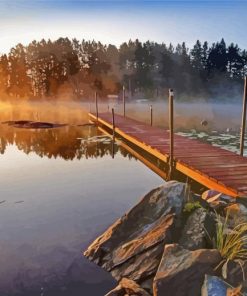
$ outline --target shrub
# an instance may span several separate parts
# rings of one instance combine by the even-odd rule
[[[195,202],[189,202],[185,204],[183,211],[184,213],[189,214],[198,208],[201,208],[202,207],[200,203],[197,201]]]
[[[238,263],[243,270],[242,264],[242,260],[246,261],[247,257],[247,221],[234,226],[231,228],[229,227],[228,212],[225,218],[223,218],[216,214],[216,236],[214,244],[215,248],[217,248],[221,255],[223,259],[217,268],[222,265],[222,274],[225,279],[227,276],[227,266],[228,262],[232,260]],[[244,277],[244,273],[243,271],[243,279]]]

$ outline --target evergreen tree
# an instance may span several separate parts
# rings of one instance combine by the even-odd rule
[[[238,45],[233,45],[235,44],[231,43],[228,48],[227,53],[228,66],[227,67],[230,74],[230,77],[235,77],[233,78],[240,77],[242,76],[241,69],[243,68],[244,64],[244,60],[242,59]]]
[[[207,67],[209,74],[220,73],[225,73],[227,69],[227,65],[228,63],[227,58],[227,54],[226,45],[224,40],[223,38],[220,42],[214,43],[213,44],[209,51],[207,63]]]
[[[153,84],[152,78],[151,76],[151,72],[154,62],[154,57],[152,54],[152,45],[148,42],[142,44],[142,43],[137,40],[136,41],[136,46],[134,62],[136,71],[134,78],[136,82],[136,83],[140,90],[144,90],[150,88],[152,88]]]

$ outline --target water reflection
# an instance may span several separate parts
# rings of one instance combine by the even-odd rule
[[[77,296],[82,295],[99,296],[103,295],[115,285],[110,276],[83,258],[82,252],[90,242],[126,211],[136,203],[140,197],[152,188],[162,183],[162,179],[134,158],[124,148],[114,144],[115,156],[112,160],[112,144],[111,139],[105,136],[91,126],[68,126],[63,128],[42,130],[27,130],[1,125],[0,144],[1,153],[0,158],[0,253],[0,295],[9,296]]]
[[[4,154],[8,145],[15,145],[21,151],[28,155],[32,152],[34,152],[43,159],[43,157],[52,158],[61,158],[65,160],[71,160],[85,158],[101,158],[105,155],[112,155],[112,143],[111,139],[104,135],[93,126],[68,126],[60,128],[30,130],[17,128],[3,124],[1,124],[0,145],[0,153]],[[130,158],[133,156],[120,146],[114,144],[114,153],[121,153],[122,156]]]

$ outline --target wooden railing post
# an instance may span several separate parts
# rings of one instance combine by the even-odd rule
[[[114,146],[115,142],[115,119],[114,108],[112,108],[112,158],[114,158],[115,152]]]
[[[150,124],[152,127],[153,123],[153,108],[151,104],[150,106]]]
[[[96,108],[96,112],[97,122],[98,120],[98,95],[96,91],[95,93],[95,100]]]
[[[125,118],[125,111],[126,113],[125,106],[125,88],[123,85],[123,115]]]
[[[174,164],[174,105],[173,107],[174,94],[172,89],[169,89],[169,123],[170,139],[169,164],[169,172],[168,179],[172,179],[173,168]]]
[[[114,139],[115,137],[115,117],[114,108],[112,108],[112,135]]]
[[[244,146],[245,134],[246,116],[246,112],[247,94],[247,77],[245,77],[244,82],[244,89],[243,100],[242,119],[241,128],[240,145],[240,155],[242,155],[243,157],[244,151]]]

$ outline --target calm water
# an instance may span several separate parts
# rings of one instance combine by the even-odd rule
[[[91,241],[116,219],[137,202],[141,196],[154,187],[162,183],[160,178],[120,147],[114,147],[117,151],[114,160],[111,155],[112,148],[111,141],[97,132],[95,127],[69,127],[50,130],[38,130],[34,131],[14,128],[1,125],[0,158],[0,251],[0,295],[44,295],[64,295],[68,296],[79,295],[101,296],[115,284],[110,276],[83,258],[82,252]]]

